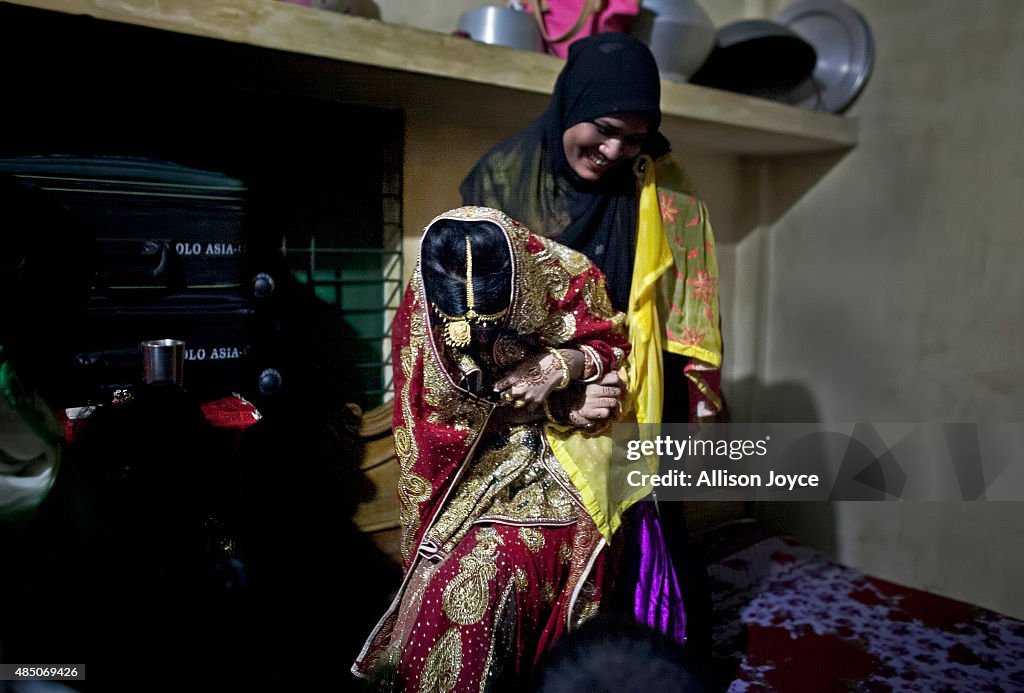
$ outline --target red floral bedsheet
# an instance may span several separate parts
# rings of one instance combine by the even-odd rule
[[[745,547],[712,561],[708,568],[714,606],[714,658],[730,672],[729,693],[859,691],[917,691],[962,693],[1024,691],[1024,622],[986,609],[870,577],[788,537],[752,534],[747,528]],[[718,536],[718,552],[730,537]]]

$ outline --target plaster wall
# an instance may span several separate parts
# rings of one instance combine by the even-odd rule
[[[1024,64],[1024,5],[1014,0],[986,0],[982,3],[934,0],[893,3],[882,0],[852,0],[872,26],[877,48],[874,75],[850,114],[860,119],[860,144],[776,221],[768,209],[763,224],[737,244],[736,253],[748,259],[744,269],[763,267],[752,293],[762,296],[751,321],[738,326],[735,342],[758,345],[731,383],[751,394],[749,414],[755,419],[923,423],[1024,421],[1024,234],[1024,90],[1020,90],[1020,66]],[[1024,617],[1024,595],[1016,587],[1024,574],[1024,553],[1010,549],[1024,541],[1024,504],[967,501],[943,503],[844,503],[812,509],[770,508],[765,512],[788,523],[794,531],[834,550],[841,560],[883,578],[927,589]],[[786,185],[788,161],[765,163],[762,180],[770,197]],[[945,473],[937,456],[934,475]]]

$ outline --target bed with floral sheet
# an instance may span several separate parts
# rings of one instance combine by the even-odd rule
[[[865,575],[790,537],[774,534],[754,523],[742,523],[710,531],[702,540],[711,558],[708,569],[714,607],[714,656],[719,672],[726,672],[722,688],[730,693],[861,691],[913,691],[966,693],[1024,691],[1024,622],[986,609]]]

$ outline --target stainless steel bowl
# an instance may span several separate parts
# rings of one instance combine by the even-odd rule
[[[544,43],[534,19],[529,13],[505,7],[487,6],[464,11],[460,17],[458,23],[458,31],[467,35],[474,40],[484,43],[534,51],[544,51]]]
[[[705,62],[715,45],[716,30],[712,21],[703,8],[696,0],[644,0],[631,32],[646,43],[654,56],[662,77],[685,82]]]

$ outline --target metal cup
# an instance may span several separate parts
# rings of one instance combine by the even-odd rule
[[[181,340],[168,339],[142,341],[139,346],[142,352],[143,366],[143,380],[145,384],[166,383],[173,383],[180,386],[182,382],[185,342]]]

